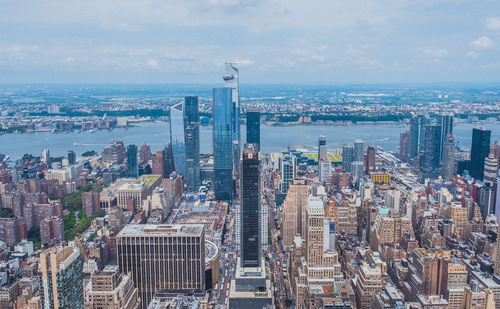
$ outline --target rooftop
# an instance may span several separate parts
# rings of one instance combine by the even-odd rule
[[[201,235],[203,231],[203,225],[199,224],[189,224],[179,225],[175,224],[173,225],[163,224],[159,225],[153,224],[128,224],[119,232],[118,237],[122,236],[171,236],[175,235],[180,236],[194,236]]]

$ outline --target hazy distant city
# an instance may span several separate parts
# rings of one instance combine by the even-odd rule
[[[84,2],[47,0],[13,2],[0,0],[0,275],[0,309],[495,309],[500,309],[500,79],[500,7],[496,1],[321,1],[234,0],[184,1],[89,0]]]

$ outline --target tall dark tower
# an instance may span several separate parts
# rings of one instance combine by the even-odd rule
[[[260,111],[256,108],[249,108],[247,110],[246,137],[246,143],[249,144],[257,144],[259,148],[258,148],[260,151]]]
[[[200,149],[199,128],[200,118],[199,120],[198,97],[194,96],[187,96],[184,103],[185,143],[185,148],[186,164],[185,162],[186,173],[185,177],[187,186],[187,192],[195,192],[200,184]]]
[[[470,168],[470,175],[476,179],[483,180],[484,175],[484,171],[485,159],[489,156],[490,149],[491,131],[481,127],[479,128],[474,128],[472,136],[471,157]]]
[[[453,133],[453,122],[454,118],[453,114],[444,114],[446,115],[441,115],[441,149],[440,157],[442,161],[443,155],[443,147],[446,140],[448,136],[448,134]]]
[[[137,146],[133,144],[131,144],[127,146],[127,177],[133,178],[137,178],[139,175],[138,169],[137,154]]]
[[[68,153],[68,162],[70,165],[74,165],[76,162],[76,155],[74,151],[73,150],[69,150]]]
[[[424,141],[422,167],[422,179],[431,178],[436,178],[439,174],[440,169],[441,137],[441,126],[437,125],[427,125],[425,128]]]
[[[260,160],[257,145],[253,144],[246,144],[242,154],[241,165],[240,190],[241,196],[240,214],[241,256],[241,265],[244,267],[259,267],[261,256],[261,243],[260,239],[261,235],[259,220],[259,216],[261,211],[260,190]]]

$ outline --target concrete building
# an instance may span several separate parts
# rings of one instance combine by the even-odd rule
[[[47,249],[40,254],[39,267],[40,292],[41,306],[42,309],[61,309],[65,308],[84,309],[84,304],[83,284],[82,277],[83,275],[82,270],[83,262],[78,248],[69,246],[57,247]]]
[[[366,263],[363,263],[359,270],[359,274],[355,279],[355,292],[356,308],[361,309],[367,309],[371,308],[371,304],[375,301],[375,296],[382,291],[382,274],[380,268]]]
[[[42,244],[56,244],[64,239],[64,223],[62,217],[53,216],[52,217],[44,218],[40,225],[40,232],[41,240]]]
[[[290,246],[294,242],[294,237],[298,235],[304,238],[303,229],[306,227],[302,225],[305,215],[305,211],[309,194],[309,187],[307,184],[305,179],[297,179],[292,181],[290,188],[287,193],[287,196],[283,204],[283,222],[282,226],[283,232],[283,244],[285,248]]]
[[[204,226],[199,224],[173,225],[157,225],[147,224],[135,225],[131,224],[124,227],[117,236],[117,258],[118,264],[123,273],[130,273],[133,281],[138,289],[138,295],[141,301],[140,308],[147,308],[157,290],[200,291],[205,291],[205,239]]]
[[[84,309],[134,309],[139,308],[137,289],[129,276],[121,273],[117,265],[107,265],[102,271],[93,273],[89,281],[85,286],[84,291]]]

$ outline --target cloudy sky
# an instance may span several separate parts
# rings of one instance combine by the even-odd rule
[[[179,0],[0,0],[0,83],[219,83],[225,60],[240,62],[242,83],[320,83],[324,84],[347,83],[480,82],[500,82],[500,2],[495,0]]]

